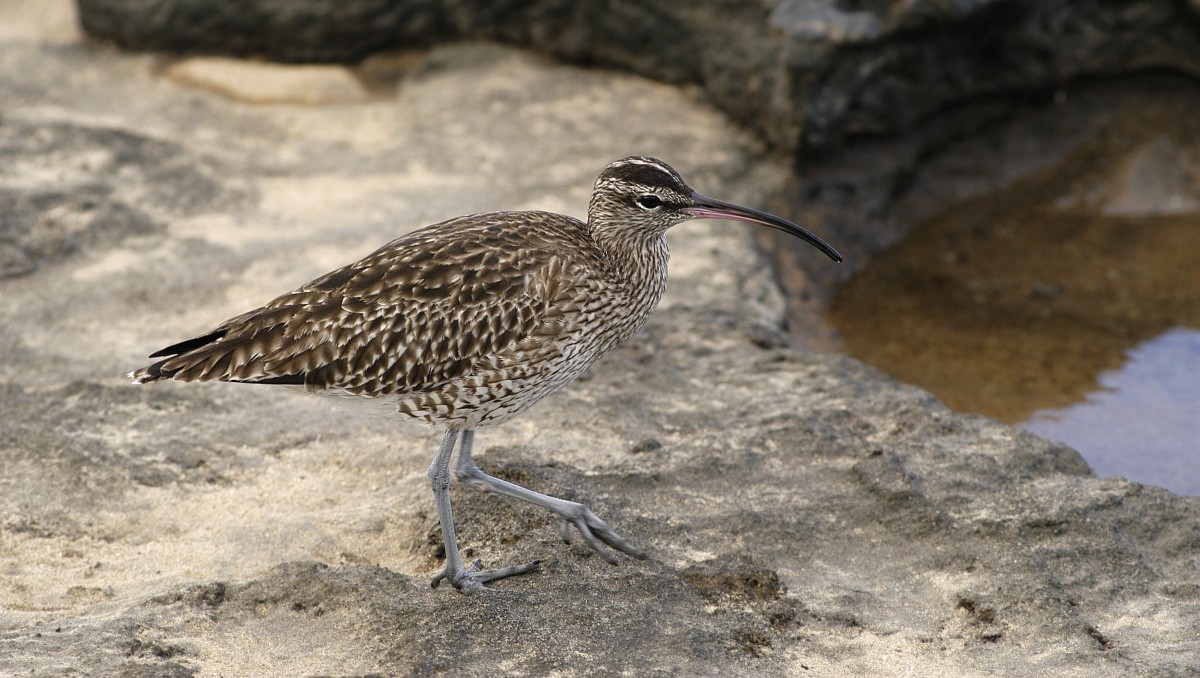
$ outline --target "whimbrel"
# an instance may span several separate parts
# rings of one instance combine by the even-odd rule
[[[480,489],[530,502],[560,515],[563,540],[570,543],[572,525],[591,548],[613,565],[618,561],[604,546],[643,560],[646,555],[582,504],[547,496],[485,474],[471,461],[475,428],[507,420],[575,379],[602,355],[641,329],[665,290],[669,254],[665,234],[671,226],[695,217],[746,221],[778,229],[809,242],[837,262],[842,256],[814,234],[777,216],[694,193],[674,169],[654,158],[631,157],[608,164],[595,183],[585,223],[567,216],[539,211],[485,213],[451,219],[404,235],[358,261],[324,275],[262,306],[227,320],[206,333],[159,350],[149,357],[162,359],[129,375],[138,383],[171,380],[293,385],[309,391],[391,399],[399,413],[440,427],[446,431],[428,472],[445,544],[446,564],[431,581],[434,588],[444,579],[463,592],[481,591],[487,582],[536,570],[539,562],[484,571],[479,560],[465,567],[455,537],[449,490],[451,457],[458,442],[454,478]]]

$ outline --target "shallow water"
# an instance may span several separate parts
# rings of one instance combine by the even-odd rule
[[[1175,90],[1161,97],[1132,102],[1056,162],[993,191],[963,200],[913,228],[905,240],[877,257],[838,291],[829,319],[842,334],[845,351],[903,380],[927,388],[954,409],[983,413],[1063,441],[1079,450],[1101,476],[1119,475],[1189,494],[1200,494],[1200,189],[1200,93]],[[997,158],[970,158],[984,168]]]
[[[1167,488],[1179,494],[1200,495],[1200,331],[1177,328],[1168,331],[1127,351],[1125,364],[1121,368],[1100,374],[1098,390],[1087,394],[1083,402],[1066,408],[1036,411],[1023,426],[1040,435],[1065,442],[1085,452],[1089,462],[1099,476],[1120,475]]]

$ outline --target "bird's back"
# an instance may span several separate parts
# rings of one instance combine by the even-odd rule
[[[453,219],[404,235],[360,260],[322,276],[260,307],[222,323],[210,332],[155,352],[162,360],[134,373],[135,380],[223,381],[301,385],[311,391],[329,391],[368,396],[396,396],[402,413],[432,421],[463,419],[471,424],[508,417],[573,379],[598,356],[637,329],[612,326],[611,310],[621,292],[605,256],[590,238],[586,225],[572,218],[544,212],[497,212]]]

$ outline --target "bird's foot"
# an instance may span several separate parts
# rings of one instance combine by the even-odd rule
[[[478,559],[465,568],[450,571],[449,563],[431,579],[431,588],[437,588],[443,580],[447,581],[462,593],[466,594],[489,590],[484,584],[487,582],[529,573],[539,569],[541,561],[535,560],[527,564],[489,570],[482,570],[482,561]]]
[[[571,525],[576,528],[590,547],[613,566],[619,562],[615,556],[603,548],[602,543],[618,551],[640,560],[644,560],[649,556],[646,552],[636,547],[622,537],[605,522],[597,516],[585,505],[574,502],[564,502],[567,506],[561,510],[556,510],[563,518],[561,529],[563,541],[571,544]]]

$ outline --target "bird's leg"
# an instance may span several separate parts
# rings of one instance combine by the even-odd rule
[[[446,557],[446,565],[430,582],[435,589],[444,578],[463,593],[470,593],[485,590],[484,582],[531,572],[539,566],[539,561],[524,565],[491,570],[482,570],[482,563],[478,559],[465,569],[456,540],[449,491],[450,477],[449,466],[458,433],[452,430],[445,435],[434,460],[428,470],[443,535]]]
[[[602,547],[601,543],[638,559],[647,559],[647,554],[624,539],[604,521],[594,514],[586,505],[545,495],[488,475],[474,465],[471,454],[474,430],[465,430],[463,435],[454,472],[456,479],[480,490],[493,492],[528,502],[556,513],[562,517],[562,537],[565,543],[571,543],[571,525],[575,526],[590,547],[611,564],[618,564],[617,558]]]

